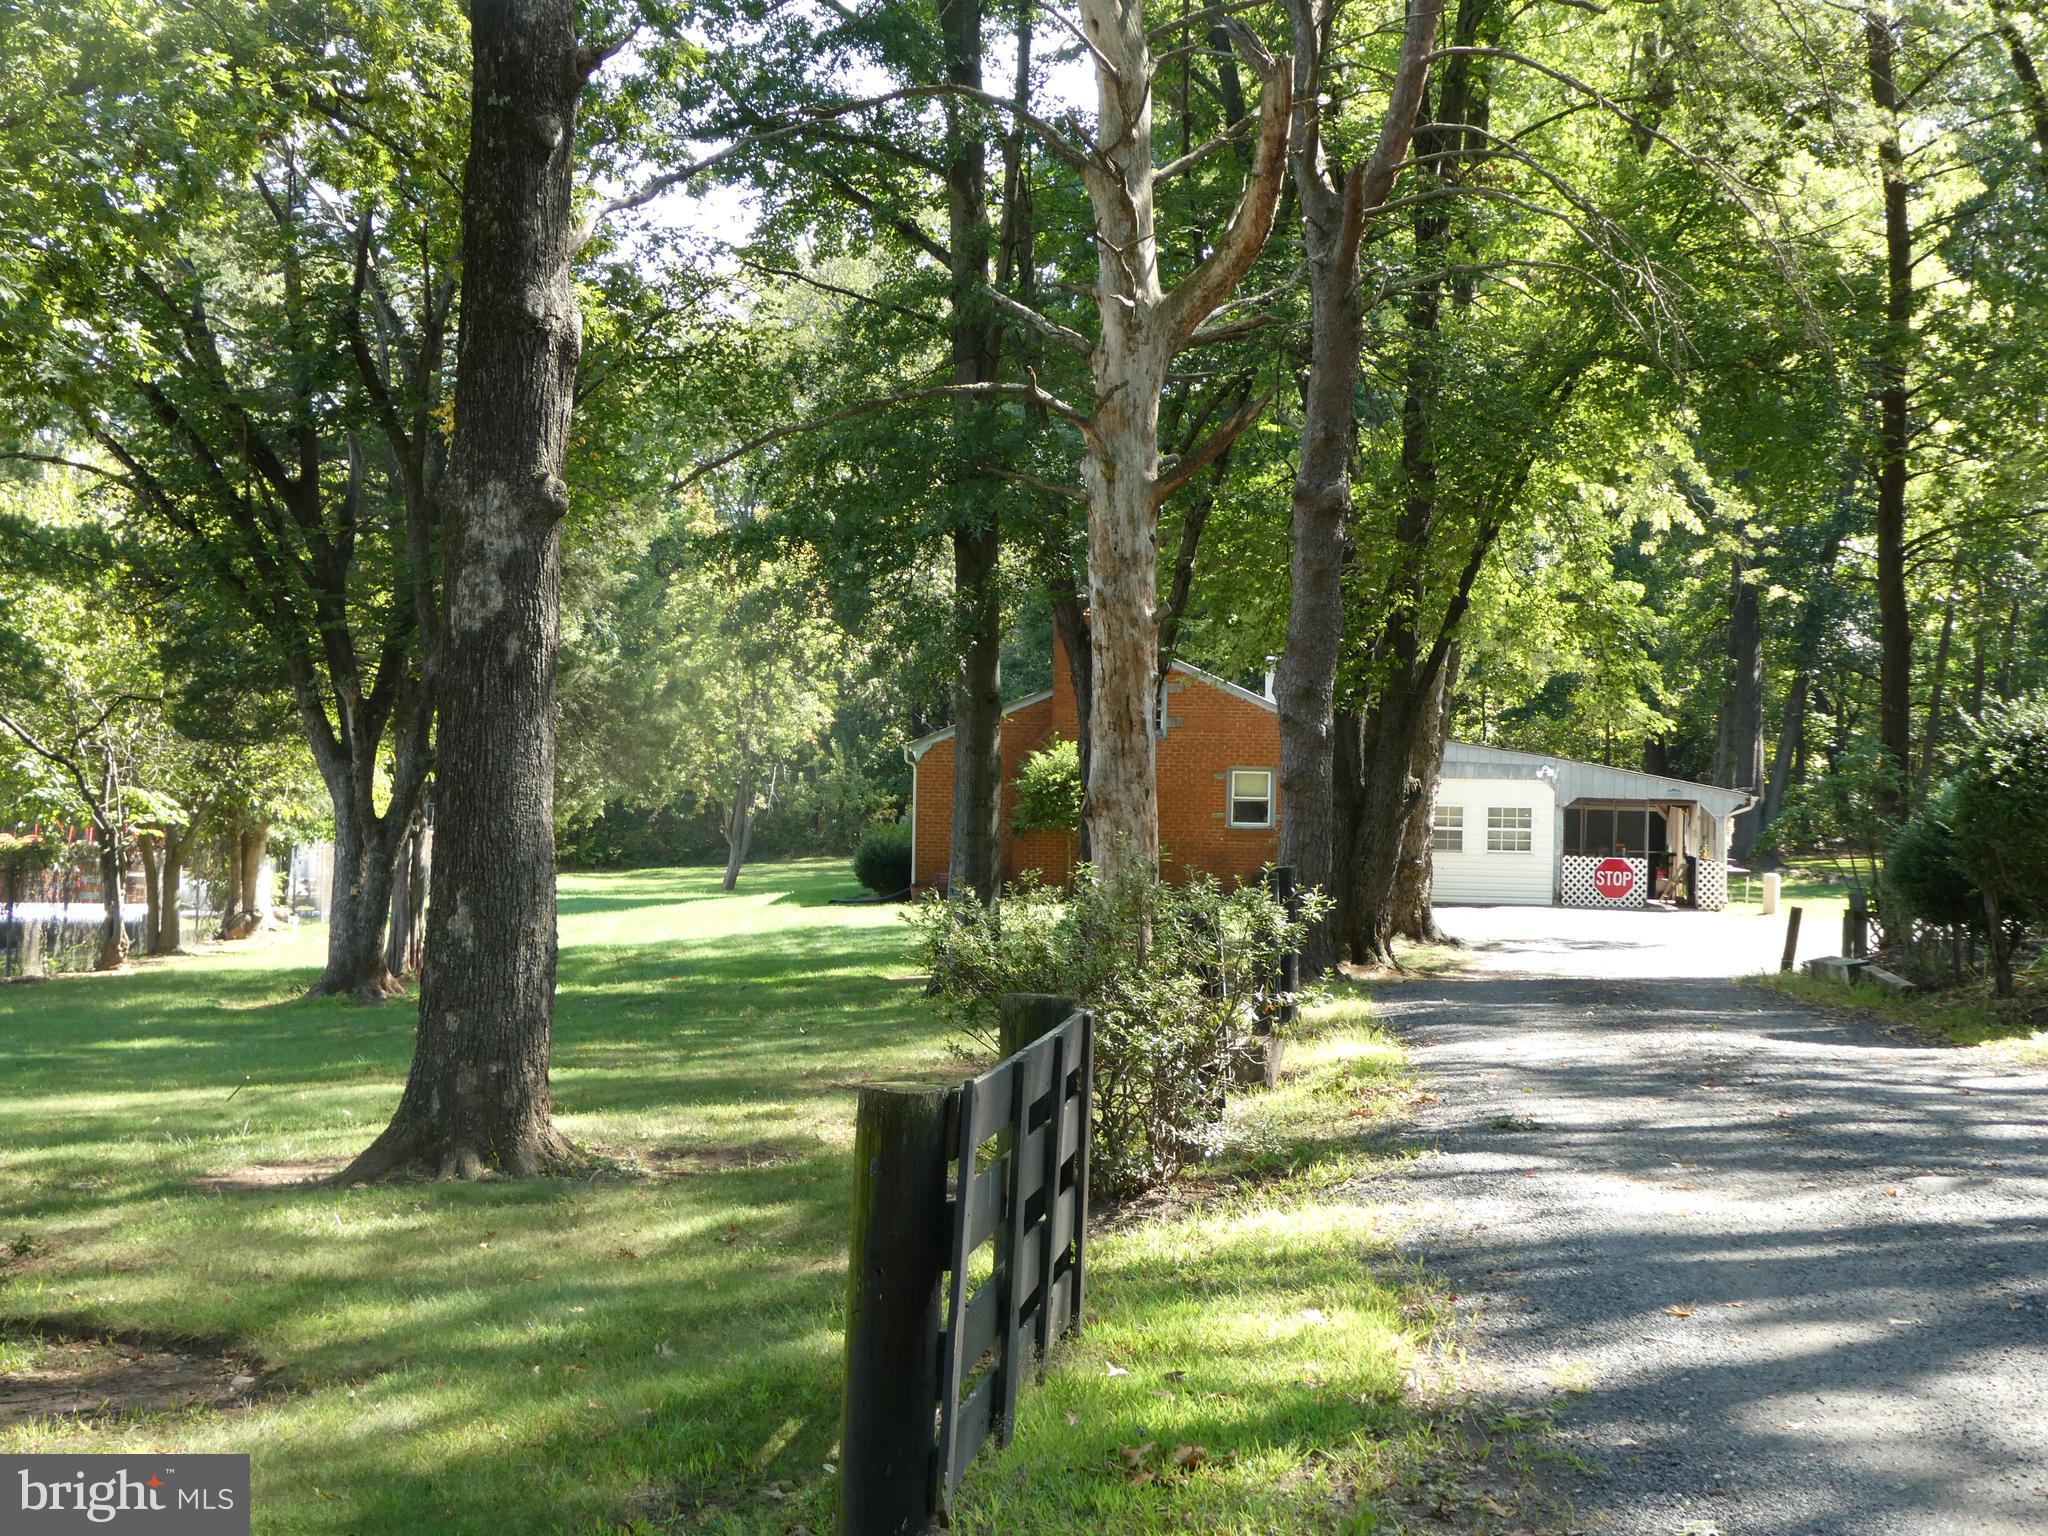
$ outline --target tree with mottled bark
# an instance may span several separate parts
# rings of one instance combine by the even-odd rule
[[[1158,653],[1156,532],[1159,504],[1227,447],[1266,403],[1254,402],[1162,474],[1159,453],[1159,400],[1170,361],[1189,345],[1254,264],[1271,230],[1284,177],[1292,98],[1292,61],[1271,55],[1248,31],[1232,26],[1232,39],[1261,83],[1253,161],[1238,210],[1206,256],[1169,292],[1160,279],[1152,118],[1154,57],[1142,7],[1112,0],[1084,0],[1080,20],[1094,66],[1097,97],[1096,136],[1085,146],[1054,140],[1089,192],[1098,258],[1095,300],[1099,332],[1092,344],[1072,335],[1088,353],[1094,389],[1089,413],[1067,412],[1087,441],[1082,473],[1087,499],[1092,698],[1086,813],[1092,857],[1108,878],[1156,866],[1158,854],[1157,696],[1152,685]]]
[[[475,0],[472,9],[472,130],[463,183],[462,314],[448,474],[445,607],[436,681],[441,724],[435,848],[418,1037],[405,1089],[389,1127],[340,1177],[344,1183],[415,1171],[441,1177],[533,1176],[577,1162],[579,1155],[553,1123],[549,1079],[557,947],[553,824],[555,692],[561,521],[569,505],[564,473],[582,326],[570,273],[579,233],[572,203],[578,98],[601,55],[579,46],[574,0]]]

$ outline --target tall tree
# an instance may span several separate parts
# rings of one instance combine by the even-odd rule
[[[551,1120],[549,1077],[557,945],[553,830],[555,689],[561,520],[569,505],[564,473],[582,327],[570,271],[578,236],[572,201],[578,99],[600,55],[579,47],[574,0],[473,0],[471,137],[463,183],[462,258],[463,334],[457,364],[449,474],[445,622],[437,673],[442,756],[419,1034],[405,1090],[390,1125],[341,1177],[347,1183],[411,1168],[464,1179],[492,1171],[530,1177],[576,1157]]]
[[[253,626],[281,668],[333,804],[337,873],[319,992],[379,995],[391,989],[382,940],[392,872],[425,783],[430,739],[421,624],[432,608],[443,340],[452,319],[443,167],[453,7],[430,0],[406,10],[414,26],[341,35],[335,19],[280,0],[217,15],[110,0],[63,0],[64,24],[0,46],[37,62],[0,78],[0,144],[21,209],[42,237],[0,248],[4,285],[23,298],[0,328],[0,388],[24,418],[52,421],[94,447],[97,471],[122,483],[157,537],[129,545],[147,564],[138,579],[181,583],[185,602],[223,631]]]
[[[1231,37],[1261,82],[1253,160],[1242,201],[1209,252],[1170,291],[1161,284],[1155,193],[1163,170],[1154,164],[1154,60],[1144,7],[1115,0],[1084,0],[1080,15],[1096,79],[1097,125],[1086,149],[1055,139],[1088,191],[1098,258],[1096,287],[1097,337],[1088,347],[1094,400],[1087,416],[1069,412],[1087,440],[1082,474],[1087,496],[1091,665],[1090,761],[1085,806],[1091,852],[1106,873],[1156,866],[1158,853],[1157,698],[1152,685],[1158,656],[1156,531],[1159,504],[1227,447],[1264,401],[1222,425],[1163,476],[1159,464],[1159,404],[1172,358],[1200,339],[1201,328],[1250,270],[1271,231],[1284,178],[1292,102],[1292,61],[1272,56],[1250,33],[1231,23]]]
[[[1368,222],[1392,189],[1424,100],[1443,0],[1409,0],[1404,41],[1372,155],[1347,167],[1332,155],[1324,130],[1326,84],[1340,40],[1332,0],[1288,0],[1293,51],[1292,184],[1300,204],[1309,296],[1309,360],[1302,392],[1303,423],[1292,497],[1291,595],[1286,646],[1275,677],[1281,736],[1281,858],[1307,887],[1328,887],[1339,833],[1333,796],[1334,701],[1344,626],[1343,579],[1357,433],[1356,407],[1365,307],[1358,258]],[[1335,957],[1329,924],[1315,924],[1302,957],[1310,975],[1326,971]]]

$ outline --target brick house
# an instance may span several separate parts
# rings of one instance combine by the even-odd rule
[[[1177,660],[1165,686],[1164,726],[1156,741],[1162,871],[1175,880],[1206,872],[1227,884],[1252,878],[1277,857],[1279,732],[1274,700]],[[1052,687],[1006,706],[1002,726],[1001,877],[1006,883],[1034,870],[1052,884],[1065,880],[1073,863],[1074,839],[1058,833],[1012,831],[1015,782],[1023,761],[1053,740],[1078,738],[1076,702],[1065,654],[1055,638]],[[912,766],[912,881],[917,888],[943,886],[949,866],[955,735],[950,727],[910,742],[905,753]]]

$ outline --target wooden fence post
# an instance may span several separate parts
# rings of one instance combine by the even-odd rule
[[[1781,972],[1789,972],[1794,969],[1802,916],[1802,907],[1796,904],[1789,906],[1786,940],[1780,967]]]
[[[1054,1030],[1078,1009],[1079,1005],[1075,998],[1055,994],[1007,993],[998,998],[1000,1015],[998,1048],[1001,1058],[1006,1059]]]
[[[1868,956],[1868,913],[1867,898],[1862,891],[1851,892],[1843,920],[1843,958],[1862,959]]]
[[[845,1377],[842,1419],[838,1532],[843,1536],[923,1536],[930,1531],[938,1399],[938,1338],[942,1323],[940,1279],[946,1262],[947,1091],[941,1088],[876,1086],[861,1089],[857,1113],[853,1226],[847,1287]]]

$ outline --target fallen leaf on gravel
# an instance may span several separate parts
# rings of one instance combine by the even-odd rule
[[[1695,1307],[1691,1305],[1672,1304],[1662,1309],[1666,1314],[1681,1318],[1688,1318],[1694,1314]]]

